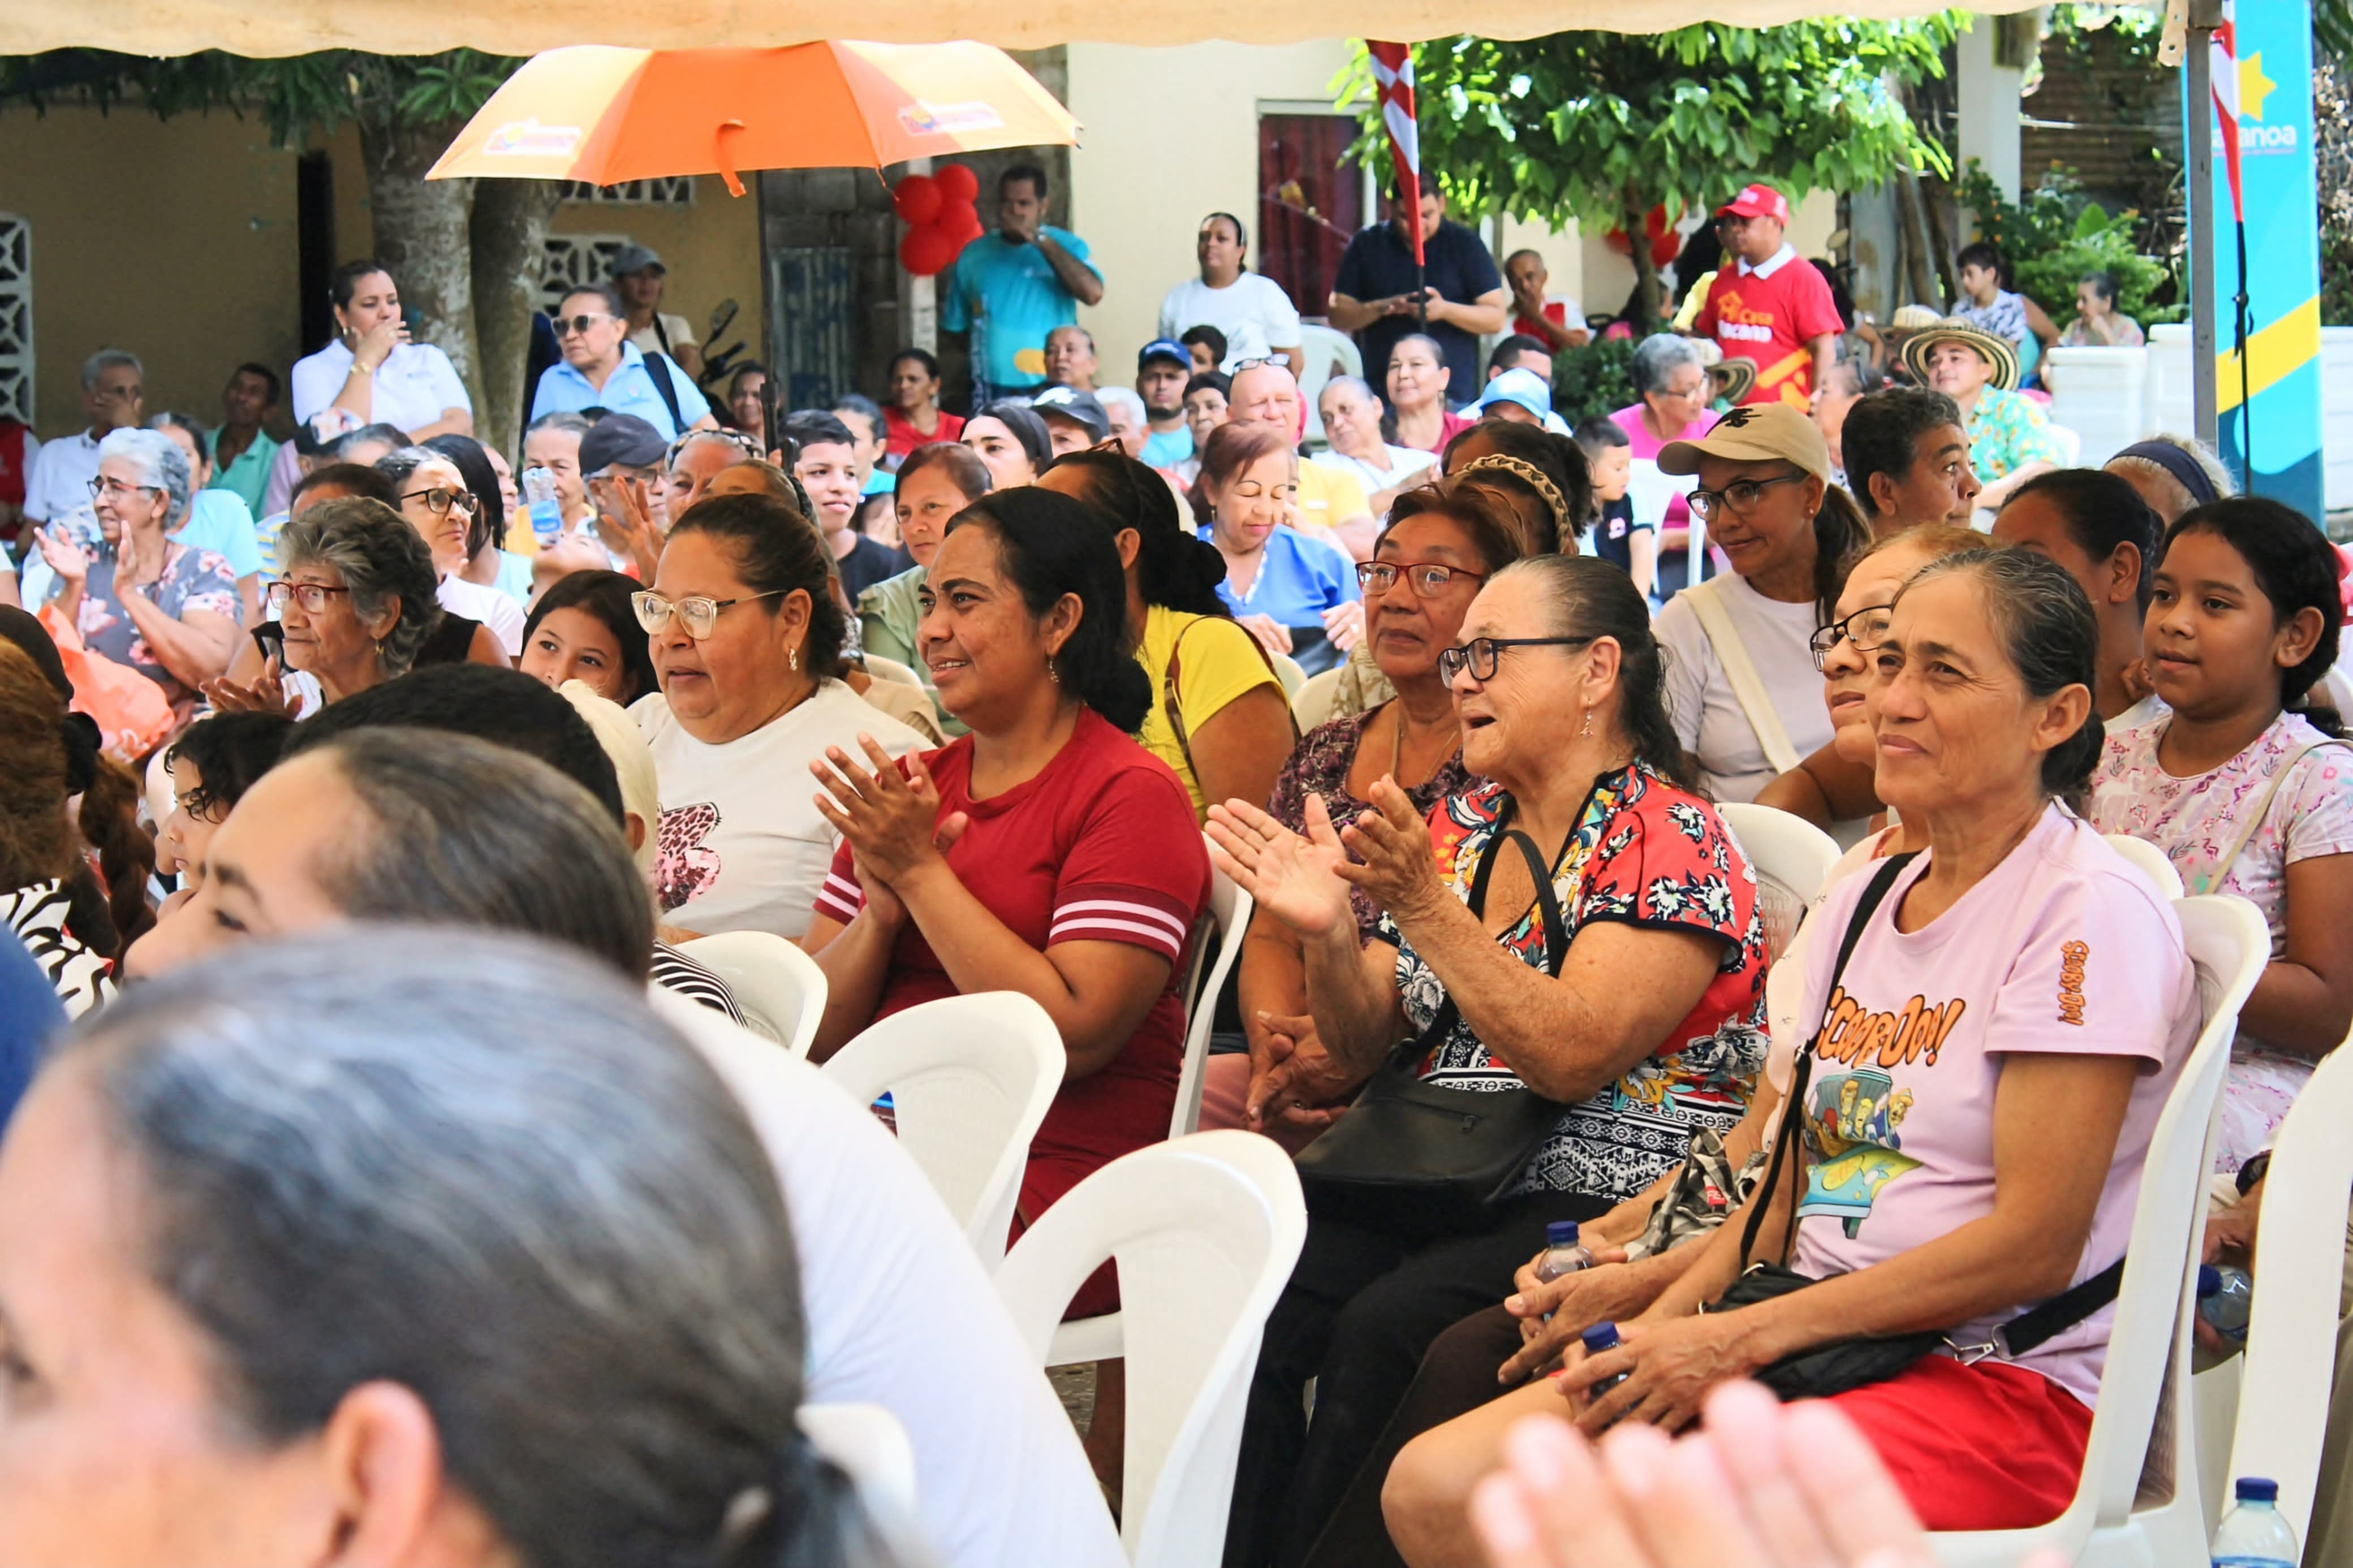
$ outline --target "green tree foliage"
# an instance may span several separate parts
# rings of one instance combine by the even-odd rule
[[[1571,219],[1639,233],[1652,206],[1715,206],[1754,180],[1771,183],[1793,198],[1818,188],[1843,191],[1876,185],[1904,167],[1946,171],[1946,154],[1914,126],[1900,89],[1943,73],[1943,52],[1962,24],[1957,13],[1897,22],[1828,18],[1757,30],[1708,23],[1651,35],[1571,31],[1522,41],[1464,36],[1415,46],[1422,163],[1457,209],[1561,225]],[[1377,110],[1366,106],[1356,157],[1387,162]],[[1369,58],[1360,47],[1343,99],[1371,104]],[[1657,278],[1643,247],[1635,247],[1635,268],[1647,301],[1656,309]]]

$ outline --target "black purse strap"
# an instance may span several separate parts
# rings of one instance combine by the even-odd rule
[[[1844,972],[1865,928],[1905,868],[1916,856],[1916,851],[1893,855],[1882,862],[1857,903],[1842,938],[1826,993],[1823,1018],[1814,1039],[1798,1043],[1789,1089],[1782,1110],[1772,1153],[1742,1237],[1741,1263],[1744,1270],[1748,1267],[1766,1210],[1788,1160],[1792,1160],[1802,1123],[1815,1043],[1826,1025]],[[1785,1237],[1784,1253],[1793,1238],[1797,1195],[1793,1185],[1790,1202],[1792,1232]]]
[[[1551,870],[1544,862],[1541,850],[1525,832],[1509,826],[1515,804],[1506,795],[1498,814],[1493,835],[1482,848],[1473,877],[1466,907],[1474,917],[1482,919],[1489,882],[1500,846],[1508,839],[1518,847],[1528,867],[1535,887],[1535,900],[1545,933],[1546,948],[1546,973],[1556,979],[1564,963],[1567,940],[1564,915],[1553,889]],[[1446,1040],[1459,1018],[1459,1009],[1450,992],[1427,1028],[1398,1046],[1392,1065],[1409,1068],[1419,1062]]]
[[[2009,1357],[2021,1356],[2060,1332],[2082,1321],[2118,1297],[2126,1259],[2120,1258],[2105,1268],[2002,1325],[1996,1332],[2000,1349]]]

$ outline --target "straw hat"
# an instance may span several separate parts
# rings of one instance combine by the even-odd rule
[[[1700,439],[1669,442],[1660,449],[1656,461],[1663,474],[1687,476],[1698,473],[1700,458],[1709,457],[1737,462],[1785,460],[1828,482],[1832,467],[1824,436],[1807,415],[1786,404],[1770,403],[1739,406],[1725,414]]]
[[[1900,353],[1906,368],[1920,385],[1930,385],[1926,358],[1933,348],[1943,342],[1959,342],[1974,350],[1993,370],[1991,384],[2004,391],[2015,391],[2021,376],[2016,348],[2006,340],[1981,331],[1956,318],[1946,318],[1907,338]]]
[[[1888,324],[1891,330],[1905,332],[1913,332],[1937,325],[1944,318],[1932,307],[1916,303],[1908,303],[1897,308],[1891,317]]]
[[[1736,405],[1739,405],[1754,387],[1758,374],[1753,361],[1744,357],[1732,357],[1721,361],[1709,368],[1714,395]]]

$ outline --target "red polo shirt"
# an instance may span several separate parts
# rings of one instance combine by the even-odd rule
[[[1812,362],[1808,343],[1817,336],[1840,333],[1843,328],[1828,283],[1819,269],[1799,257],[1793,247],[1788,245],[1759,268],[1744,261],[1717,271],[1707,299],[1692,329],[1697,335],[1716,340],[1725,359],[1746,358],[1757,366],[1757,382],[1743,401],[1748,405],[1778,401],[1803,410],[1809,406]]]

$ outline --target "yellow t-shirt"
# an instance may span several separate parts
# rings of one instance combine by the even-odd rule
[[[1141,744],[1175,772],[1190,795],[1197,819],[1205,818],[1207,806],[1166,710],[1166,671],[1184,635],[1176,700],[1188,738],[1233,700],[1261,685],[1281,683],[1246,630],[1226,619],[1184,613],[1155,605],[1148,608],[1145,626],[1135,657],[1152,684],[1153,704],[1136,737]],[[1204,621],[1212,623],[1185,637],[1187,628]]]
[[[1354,476],[1317,464],[1303,461],[1299,465],[1297,503],[1302,519],[1302,531],[1344,550],[1331,531],[1356,516],[1371,516],[1371,507],[1360,482]]]

